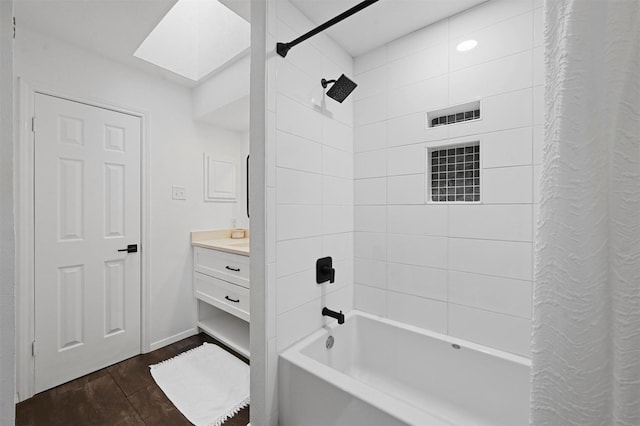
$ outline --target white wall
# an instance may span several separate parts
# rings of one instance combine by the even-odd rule
[[[209,77],[193,89],[193,104],[194,118],[199,119],[214,111],[249,95],[250,56],[248,54],[238,59],[233,63],[222,70]]]
[[[230,227],[232,218],[241,213],[236,203],[204,203],[203,198],[203,152],[236,159],[238,164],[238,183],[242,177],[241,158],[241,146],[246,145],[246,136],[214,128],[209,125],[195,122],[192,118],[192,103],[191,90],[126,67],[94,54],[44,36],[22,27],[15,44],[16,75],[37,87],[56,90],[68,95],[142,111],[148,114],[148,142],[150,154],[150,247],[142,248],[148,251],[150,259],[150,337],[152,349],[170,343],[172,338],[195,332],[195,303],[192,295],[190,231]],[[187,201],[171,201],[171,185],[186,186]]]
[[[533,0],[494,0],[389,43],[355,59],[355,81],[360,84],[355,95],[355,306],[359,309],[523,355],[529,356],[534,217],[538,200],[536,184],[541,160],[543,83],[542,28],[541,2]],[[434,205],[425,203],[425,148],[443,143],[472,141],[481,140],[482,166],[482,205]],[[482,99],[482,121],[425,129],[425,112],[475,100]],[[468,52],[457,52],[456,45],[465,39],[476,39],[479,46]]]
[[[0,205],[0,425],[14,425],[15,411],[14,405],[15,397],[15,309],[15,251],[13,171],[13,44],[12,33],[13,3],[2,1],[0,5],[0,196],[1,200]]]
[[[325,35],[319,35],[297,46],[284,59],[274,53],[276,41],[290,41],[314,26],[301,12],[287,1],[268,1],[267,49],[269,58],[267,62],[266,221],[267,278],[266,283],[268,334],[268,389],[274,389],[277,354],[294,342],[334,320],[320,315],[323,306],[348,312],[353,305],[353,96],[341,104],[325,97],[320,83],[321,78],[338,78],[340,74],[353,75],[352,57]],[[316,259],[332,255],[336,272],[336,283],[318,285],[315,281]],[[275,406],[270,419],[276,420]]]

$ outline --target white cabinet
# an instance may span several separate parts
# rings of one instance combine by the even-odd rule
[[[242,287],[250,288],[249,275],[249,257],[241,255],[229,253],[212,249],[207,249],[200,247],[194,247],[194,271],[204,274],[215,277]]]
[[[208,248],[194,247],[194,264],[193,283],[194,295],[197,300],[198,308],[198,327],[209,334],[248,358],[249,354],[249,336],[250,302],[249,257]]]
[[[194,283],[195,297],[198,299],[225,311],[246,321],[249,321],[249,290],[247,289],[213,277],[196,272],[194,275]]]

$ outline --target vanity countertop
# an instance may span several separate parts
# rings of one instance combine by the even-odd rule
[[[223,229],[225,230],[202,231],[191,231],[191,242],[193,246],[222,251],[245,256],[250,256],[249,238],[249,234],[248,230],[245,230],[245,238],[231,238],[231,229]]]

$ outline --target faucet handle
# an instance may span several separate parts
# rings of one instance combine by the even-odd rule
[[[332,266],[332,257],[326,257],[317,260],[316,265],[316,279],[317,285],[328,281],[331,283],[335,283],[335,270]]]
[[[328,265],[324,265],[322,268],[322,272],[326,275],[329,276],[329,281],[330,283],[334,283],[335,279],[335,269]]]

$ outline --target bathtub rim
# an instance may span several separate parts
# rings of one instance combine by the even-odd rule
[[[430,425],[439,426],[452,424],[435,413],[427,412],[363,383],[300,352],[313,342],[327,336],[338,326],[337,321],[333,320],[321,328],[292,345],[280,354],[279,358],[292,364],[323,381],[328,382],[344,392],[367,403],[393,417],[410,425],[424,424],[425,415],[431,415]],[[531,360],[524,357],[421,328],[379,316],[356,310],[352,310],[345,315],[345,323],[353,318],[361,317],[403,329],[428,337],[440,340],[495,357],[526,367],[531,369]]]
[[[531,368],[531,359],[522,356],[497,349],[433,331],[365,312],[354,309],[345,314],[345,322],[354,317],[358,316],[387,324],[392,326],[410,331],[415,333],[447,342],[451,344],[457,344],[464,348],[466,348]],[[284,350],[280,355],[292,352],[299,352],[310,343],[316,340],[328,332],[340,326],[336,320],[332,320],[320,329],[303,338]]]

